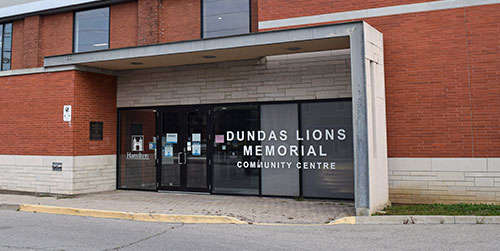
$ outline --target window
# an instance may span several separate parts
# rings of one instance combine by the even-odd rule
[[[233,35],[248,33],[250,32],[250,4],[249,0],[202,0],[203,10],[203,37],[207,38],[214,37]]]
[[[0,27],[0,43],[1,65],[1,70],[10,70],[11,68],[11,62],[12,40],[12,23],[7,23],[9,24],[1,24]]]
[[[109,48],[109,8],[102,8],[77,12],[75,13],[74,30],[74,52],[83,52],[101,50]]]

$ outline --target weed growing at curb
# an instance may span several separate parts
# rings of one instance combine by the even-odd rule
[[[500,216],[500,205],[478,204],[467,204],[463,203],[457,204],[437,204],[429,204],[407,205],[393,205],[388,207],[384,209],[385,213],[384,215],[449,215],[453,216],[462,215],[493,216]],[[376,215],[382,215],[381,213]]]
[[[304,201],[304,198],[302,197],[295,197],[294,199],[297,201]]]

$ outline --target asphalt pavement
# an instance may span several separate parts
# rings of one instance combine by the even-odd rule
[[[176,224],[134,221],[22,212],[0,210],[0,250],[498,250],[500,246],[500,226],[492,224],[432,225],[367,225],[279,226],[210,224]]]

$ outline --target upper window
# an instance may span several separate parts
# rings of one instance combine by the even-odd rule
[[[75,13],[74,30],[74,52],[83,52],[107,49],[109,48],[109,8],[108,7],[78,12]]]
[[[0,50],[1,64],[0,66],[1,70],[10,70],[11,68],[12,36],[12,23],[7,23],[9,24],[0,24]]]
[[[206,38],[224,36],[248,33],[250,32],[250,0],[202,0],[203,6],[203,37]]]

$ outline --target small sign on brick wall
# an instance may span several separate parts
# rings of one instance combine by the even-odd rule
[[[52,170],[55,171],[62,171],[62,163],[60,162],[52,162]]]

